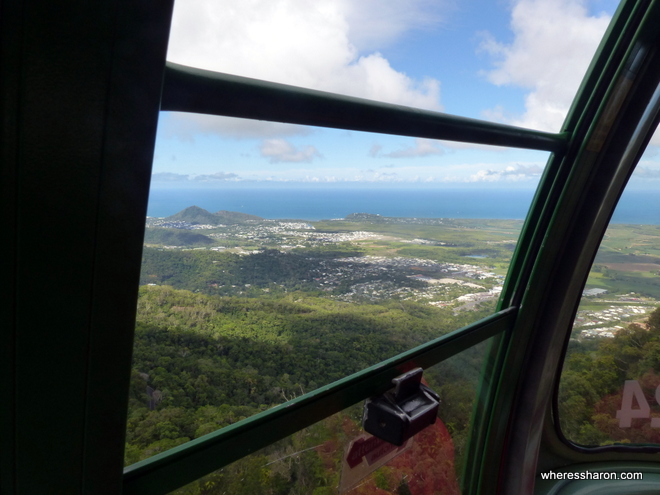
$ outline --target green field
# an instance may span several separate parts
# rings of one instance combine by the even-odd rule
[[[640,296],[656,299],[660,299],[660,226],[652,225],[636,225],[614,224],[608,228],[595,260],[586,285],[587,288],[603,288],[613,295],[621,295],[633,292]]]

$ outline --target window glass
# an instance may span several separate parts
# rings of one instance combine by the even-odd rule
[[[622,197],[602,242],[590,273],[575,320],[561,379],[558,400],[561,431],[568,440],[580,445],[593,446],[623,443],[660,443],[660,182],[660,161],[658,157],[658,132],[655,136],[636,169]]]
[[[168,55],[168,61],[215,71],[480,119],[485,119],[554,132],[559,131],[574,96],[618,3],[614,0],[587,2],[560,2],[545,0],[518,0],[507,2],[484,0],[463,1],[391,0],[385,3],[374,0],[319,0],[312,2],[285,0],[216,1],[186,0],[175,3]]]
[[[256,138],[240,141],[198,137],[194,143],[167,136],[169,122],[162,123],[149,206],[138,308],[128,429],[127,463],[142,459],[303,394],[475,321],[494,311],[522,223],[548,153],[478,147],[452,148],[448,145],[402,138],[395,143],[375,134],[314,129],[308,138],[313,144],[295,144],[292,151],[266,153],[270,145]],[[324,157],[297,161],[308,145]],[[223,411],[204,423],[197,417],[212,409]],[[408,151],[418,146],[434,152],[418,155]],[[237,128],[251,123],[238,121]]]
[[[437,421],[399,448],[375,439],[361,428],[362,404],[358,404],[238,461],[172,493],[177,495],[200,494],[267,494],[271,493],[330,494],[346,493],[351,495],[421,493],[459,494],[465,460],[467,436],[473,424],[472,412],[479,384],[483,361],[489,345],[487,341],[426,370],[423,379],[441,397]]]

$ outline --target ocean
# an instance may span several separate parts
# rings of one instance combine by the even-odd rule
[[[212,212],[223,210],[247,213],[270,219],[293,219],[316,220],[342,218],[352,213],[369,213],[392,217],[455,218],[524,219],[534,194],[532,189],[470,189],[394,188],[334,187],[314,186],[285,187],[249,186],[241,185],[236,187],[208,188],[152,188],[149,200],[148,217],[166,217],[194,205]],[[656,191],[634,190],[623,196],[613,218],[612,223],[649,224],[660,224],[660,195]]]

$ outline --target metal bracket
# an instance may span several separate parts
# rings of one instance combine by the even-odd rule
[[[439,405],[439,396],[428,387],[422,384],[421,380],[423,372],[422,368],[416,368],[392,380],[395,386],[394,391],[389,391],[382,395],[370,398],[365,401],[362,424],[366,432],[395,445],[399,446],[417,433],[435,422]]]

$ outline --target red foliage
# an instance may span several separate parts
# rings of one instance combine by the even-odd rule
[[[616,416],[617,411],[622,407],[623,386],[622,392],[604,397],[595,405],[593,418],[596,428],[606,434],[611,441],[629,443],[660,443],[660,429],[651,427],[651,418],[633,418],[631,427],[619,428],[619,421]],[[651,408],[651,417],[660,417],[660,406],[655,397],[656,389],[660,384],[660,377],[651,370],[637,380],[642,388],[645,397]]]
[[[452,495],[460,495],[460,489],[454,466],[454,448],[450,434],[442,422],[438,420],[434,424],[417,434],[414,438],[413,446],[407,451],[391,460],[384,469],[385,476],[390,488],[389,492],[378,487],[373,475],[348,493],[352,495],[380,495],[396,493],[401,482],[406,483],[411,495],[431,495],[435,494]]]

